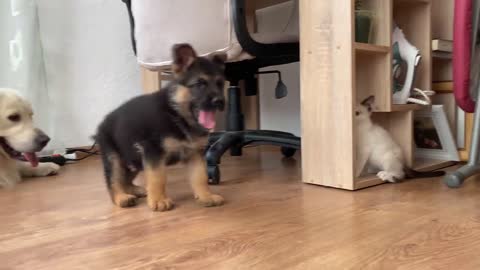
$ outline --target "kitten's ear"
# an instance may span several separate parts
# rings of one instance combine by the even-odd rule
[[[175,75],[181,74],[182,73],[186,71],[191,65],[197,57],[196,53],[190,44],[182,43],[184,44],[178,44],[174,45],[172,49],[173,67],[173,71]]]
[[[375,97],[372,95],[368,97],[361,102],[361,106],[362,105],[366,107],[370,107],[371,108],[375,101]]]

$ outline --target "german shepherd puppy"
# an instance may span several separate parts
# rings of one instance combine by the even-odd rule
[[[223,92],[225,83],[224,70],[225,54],[214,54],[208,57],[197,57],[196,53],[189,44],[176,44],[172,50],[174,79],[169,85],[157,92],[133,98],[109,114],[98,128],[96,139],[101,149],[106,182],[112,201],[120,207],[130,207],[136,205],[137,198],[147,196],[147,202],[152,211],[165,211],[173,208],[173,202],[166,194],[166,167],[181,162],[187,165],[191,184],[196,201],[205,206],[217,206],[223,204],[224,200],[221,196],[210,193],[208,179],[202,148],[206,143],[209,131],[215,127],[215,111],[224,109],[225,101]],[[132,183],[139,170],[144,170],[147,190]]]

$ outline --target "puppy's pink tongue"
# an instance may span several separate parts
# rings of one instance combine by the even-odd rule
[[[199,113],[198,120],[201,125],[207,129],[212,130],[210,129],[214,129],[216,124],[215,113],[214,111],[200,111]]]
[[[23,154],[25,158],[32,166],[33,167],[37,167],[39,162],[37,157],[35,153],[25,153]]]

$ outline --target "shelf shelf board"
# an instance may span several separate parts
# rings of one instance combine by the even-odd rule
[[[449,52],[436,51],[432,51],[432,57],[436,59],[450,61],[453,59],[453,53]]]
[[[432,88],[435,92],[440,93],[452,93],[453,91],[453,82],[451,81],[447,81],[443,82],[435,82],[432,84]]]
[[[452,166],[457,164],[458,162],[453,161],[449,161],[429,159],[415,159],[415,165],[413,166],[415,170],[424,171],[431,171],[441,169]],[[364,176],[359,177],[355,180],[354,187],[355,190],[361,189],[377,185],[384,184],[385,182],[377,177],[375,174],[369,174]]]
[[[416,104],[392,104],[391,111],[393,112],[410,111],[414,111],[427,109],[431,107],[431,106],[422,105]]]
[[[356,42],[355,44],[355,48],[356,52],[371,53],[369,54],[378,53],[385,54],[390,52],[390,48],[389,46],[373,45],[375,44],[362,43]]]
[[[459,162],[453,161],[438,160],[432,159],[416,159],[413,167],[414,167],[415,170],[423,171],[427,171],[436,170],[444,168],[455,165]]]
[[[384,184],[385,182],[377,177],[375,174],[367,174],[369,175],[361,176],[355,180],[354,187],[355,190],[361,189],[374,186],[377,185]]]

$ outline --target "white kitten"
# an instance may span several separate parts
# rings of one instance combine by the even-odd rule
[[[377,176],[384,181],[393,182],[407,178],[420,178],[435,177],[444,175],[444,171],[426,172],[419,172],[407,167],[405,164],[403,153],[400,147],[386,130],[380,126],[372,122],[371,118],[372,106],[374,102],[374,96],[370,96],[359,104],[356,105],[355,112],[355,118],[357,142],[356,155],[356,176],[360,175],[366,165],[379,170]]]

